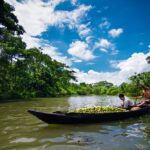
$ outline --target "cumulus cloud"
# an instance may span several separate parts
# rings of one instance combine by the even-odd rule
[[[111,63],[113,66],[114,67],[118,69],[118,71],[112,72],[97,72],[93,70],[89,70],[88,72],[84,72],[77,69],[75,69],[76,73],[75,74],[77,77],[78,82],[95,83],[100,81],[104,81],[105,80],[111,82],[116,85],[118,85],[122,83],[123,82],[127,82],[129,81],[128,78],[133,75],[134,75],[135,71],[137,73],[141,73],[146,71],[150,71],[150,69],[149,65],[146,61],[146,57],[150,55],[150,52],[146,54],[142,53],[136,53],[132,54],[132,56],[125,60],[119,61],[112,61]]]
[[[117,50],[115,44],[107,40],[107,39],[102,38],[98,40],[99,41],[94,44],[94,48],[92,49],[98,49],[103,52],[108,53],[106,52],[110,52],[111,55],[115,55],[119,53],[119,50]]]
[[[68,49],[68,53],[73,56],[79,58],[79,59],[87,61],[90,60],[94,59],[95,57],[89,49],[88,44],[82,41],[76,41],[70,44],[70,48]]]
[[[75,9],[70,11],[56,10],[54,9],[61,3],[65,1],[63,0],[53,0],[45,2],[41,0],[30,0],[19,2],[18,2],[15,0],[5,0],[14,6],[15,8],[15,13],[17,16],[19,20],[19,22],[24,28],[29,35],[34,36],[40,35],[42,32],[46,31],[49,26],[55,26],[62,27],[65,25],[66,25],[70,28],[74,28],[79,24],[82,19],[83,16],[86,16],[87,11],[88,11],[93,7],[84,5],[80,5]]]
[[[103,39],[99,39],[99,41],[95,43],[94,49],[95,47],[95,49],[97,48],[101,49],[99,50],[103,52],[108,52],[108,50],[114,45],[106,39],[102,38]]]
[[[133,54],[132,55],[132,56],[126,60],[121,61],[120,63],[116,65],[116,68],[120,69],[122,72],[126,73],[130,74],[129,75],[134,73],[135,72],[139,73],[143,71],[149,71],[150,69],[150,67],[146,60],[146,59],[148,55],[149,57],[150,53],[145,54],[143,53],[135,53]]]
[[[119,29],[110,29],[112,30],[108,31],[109,35],[113,37],[114,38],[119,37],[119,35],[123,33],[123,29],[121,28],[117,28]]]
[[[49,45],[49,41],[42,39],[38,39],[40,38],[33,37],[25,33],[22,37],[23,39],[23,41],[25,41],[27,45],[27,48],[31,48],[35,47],[38,48],[42,48],[42,50],[41,50],[44,54],[48,54],[51,58],[63,63],[69,66],[73,65],[72,64],[72,59],[67,57],[68,56],[65,56],[60,52],[59,51],[57,48],[58,47],[55,47],[50,44]]]

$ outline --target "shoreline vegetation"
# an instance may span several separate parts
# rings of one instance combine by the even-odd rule
[[[17,17],[13,14],[14,8],[3,0],[1,0],[0,3],[1,8],[0,11],[0,100],[11,99],[25,99],[39,97],[57,97],[61,96],[82,95],[118,95],[118,93],[123,93],[128,96],[132,96],[134,97],[142,95],[142,87],[146,87],[150,88],[150,72],[144,72],[130,77],[130,83],[123,83],[118,86],[113,85],[113,84],[106,81],[101,81],[97,83],[93,84],[89,84],[83,83],[77,84],[69,81],[76,81],[76,77],[74,75],[74,71],[64,64],[52,59],[49,55],[43,53],[41,48],[33,48],[27,49],[26,43],[22,41],[21,35],[25,32],[22,26],[19,25]],[[150,55],[147,59],[147,62],[150,63]]]

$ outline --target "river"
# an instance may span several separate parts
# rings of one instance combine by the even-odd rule
[[[92,150],[90,149],[97,150],[150,150],[150,116],[148,115],[132,119],[128,119],[123,121],[119,121],[106,123],[102,123],[86,125],[54,125],[56,124],[49,125],[39,120],[27,112],[28,109],[33,109],[48,112],[59,110],[68,110],[78,108],[85,106],[108,105],[119,105],[120,102],[117,97],[113,96],[78,96],[74,97],[52,98],[38,98],[30,100],[24,100],[12,101],[0,103],[0,150]]]

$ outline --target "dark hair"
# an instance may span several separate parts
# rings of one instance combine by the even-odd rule
[[[120,92],[119,97],[124,97],[124,95],[125,94],[121,93]]]

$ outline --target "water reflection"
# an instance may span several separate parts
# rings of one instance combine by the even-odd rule
[[[11,143],[28,143],[33,142],[37,139],[33,138],[28,138],[22,137],[24,138],[19,138],[12,141],[9,142]]]

